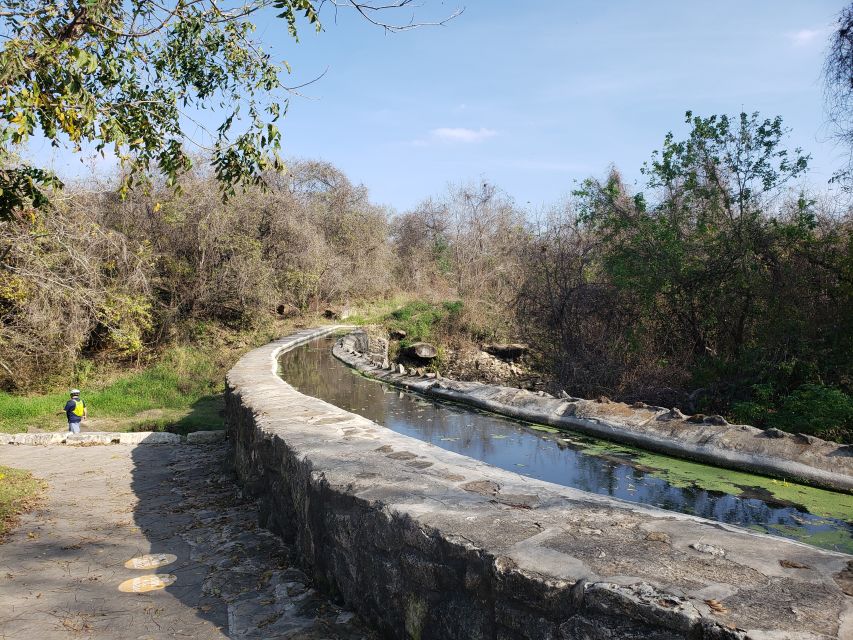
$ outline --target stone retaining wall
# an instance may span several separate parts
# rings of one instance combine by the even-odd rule
[[[438,639],[650,639],[815,639],[853,636],[853,558],[687,516],[627,503],[523,477],[387,430],[366,419],[299,393],[275,375],[278,354],[336,329],[305,330],[246,354],[227,375],[226,414],[233,463],[244,486],[261,499],[263,523],[293,543],[304,569],[329,593],[341,599],[387,638]]]

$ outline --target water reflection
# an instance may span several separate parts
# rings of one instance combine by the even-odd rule
[[[583,446],[565,440],[566,434],[553,435],[534,431],[519,422],[455,405],[433,401],[365,378],[336,360],[330,353],[334,338],[324,338],[289,352],[281,359],[281,376],[298,390],[370,419],[395,431],[523,475],[583,490],[737,525],[761,529],[841,551],[853,552],[853,526],[840,520],[816,517],[801,508],[752,497],[743,497],[705,490],[695,486],[678,487],[617,455],[599,456],[584,452]],[[579,442],[590,440],[581,436],[572,436]]]

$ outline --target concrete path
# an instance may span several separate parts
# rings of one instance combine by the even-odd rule
[[[183,445],[29,446],[1,445],[0,464],[27,469],[50,483],[45,507],[24,517],[20,525],[0,548],[0,639],[44,640],[78,638],[150,640],[172,638],[219,639],[277,638],[354,640],[371,637],[347,612],[316,595],[306,575],[290,565],[290,549],[277,537],[258,527],[255,504],[242,498],[232,475],[224,470],[224,447]]]

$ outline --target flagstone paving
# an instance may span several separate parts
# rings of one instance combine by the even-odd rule
[[[0,547],[0,639],[98,638],[148,640],[171,638],[220,639],[278,638],[359,640],[372,637],[351,614],[316,594],[308,577],[292,565],[290,550],[280,538],[257,526],[257,510],[253,501],[243,498],[231,473],[225,470],[224,445],[116,445],[96,446],[0,446],[0,464],[27,469],[49,482],[48,494],[43,507],[23,517],[20,525]]]

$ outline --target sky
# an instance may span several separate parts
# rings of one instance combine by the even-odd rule
[[[560,200],[587,176],[602,177],[614,164],[635,188],[642,188],[640,167],[661,144],[667,131],[685,135],[684,112],[690,110],[700,115],[759,111],[765,117],[780,115],[792,131],[788,143],[812,154],[810,181],[821,189],[845,154],[832,141],[823,103],[821,72],[830,30],[845,2],[817,0],[660,1],[474,0],[420,0],[418,8],[383,18],[430,22],[464,7],[464,12],[446,25],[389,34],[348,11],[323,11],[324,31],[316,34],[304,24],[298,44],[288,36],[285,23],[269,14],[259,14],[257,36],[277,59],[288,61],[294,72],[286,81],[294,86],[324,75],[292,97],[282,128],[284,156],[325,160],[341,168],[353,182],[367,185],[373,201],[404,212],[428,197],[442,195],[450,184],[490,180],[523,206],[538,208]],[[84,172],[80,160],[35,141],[30,153],[67,178]],[[108,160],[95,166],[102,171],[110,169]]]

